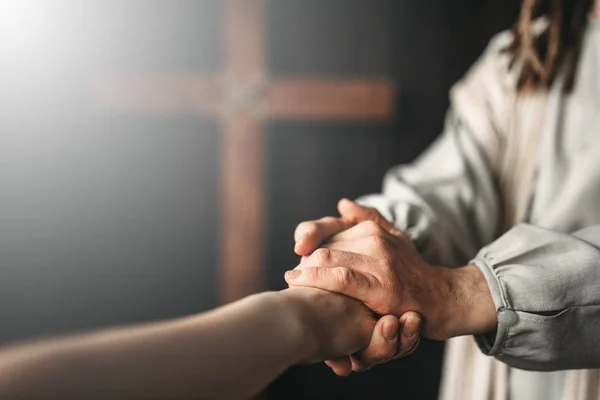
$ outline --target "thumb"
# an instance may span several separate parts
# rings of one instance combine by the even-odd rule
[[[380,214],[375,208],[362,206],[351,200],[345,198],[338,201],[338,211],[343,218],[355,223],[366,221],[371,221],[376,222],[379,226],[392,235],[401,236],[406,236]]]
[[[397,355],[393,358],[400,358],[411,354],[415,351],[419,344],[420,337],[419,333],[423,324],[423,319],[417,312],[409,311],[400,316],[399,322],[401,327],[400,344]]]
[[[372,334],[371,340],[368,346],[359,352],[354,354],[350,357],[352,362],[352,370],[357,371],[363,371],[368,369],[374,365],[388,361],[394,357],[398,350],[398,345],[399,337],[398,333],[399,327],[399,321],[394,315],[387,315],[380,318],[377,322]]]

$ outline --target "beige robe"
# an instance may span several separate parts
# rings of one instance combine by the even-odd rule
[[[507,229],[526,220],[528,203],[532,193],[535,168],[539,157],[532,156],[538,153],[542,131],[555,128],[555,122],[544,124],[549,119],[556,118],[559,114],[557,97],[561,95],[557,86],[551,93],[541,93],[518,95],[510,91],[497,94],[495,98],[503,98],[505,114],[500,117],[507,121],[501,141],[502,151],[498,151],[498,143],[488,138],[482,138],[487,153],[499,182],[500,192],[503,197],[503,230]],[[452,338],[446,344],[443,373],[439,400],[506,400],[508,396],[508,365],[483,354],[471,336]],[[600,369],[591,370],[572,370],[567,372],[561,399],[566,400],[600,400]],[[488,57],[498,63],[498,51],[510,38],[509,34],[504,33],[491,43]],[[482,89],[467,83],[464,88],[457,84],[455,100],[462,103],[461,92],[477,91]],[[482,75],[482,79],[497,79],[493,71],[489,74],[485,71],[474,72]],[[540,20],[537,30],[545,28],[545,23]],[[515,76],[509,77],[507,83],[513,85]]]
[[[451,105],[444,134],[414,164],[395,167],[385,175],[383,193],[362,197],[359,202],[377,208],[384,216],[410,235],[426,257],[435,262],[462,265],[472,259],[483,270],[498,309],[507,307],[519,317],[515,326],[500,325],[496,339],[479,338],[479,349],[473,337],[458,337],[447,342],[440,400],[507,400],[509,365],[526,369],[565,369],[600,365],[600,353],[593,339],[600,338],[600,289],[600,264],[600,190],[600,123],[575,138],[588,146],[574,146],[575,157],[560,147],[558,123],[562,96],[560,78],[549,92],[521,94],[516,92],[516,71],[508,69],[509,57],[503,50],[511,40],[511,33],[505,32],[493,39],[484,54],[464,78],[451,91]],[[567,372],[562,400],[600,400],[600,374],[598,370],[577,369]],[[573,268],[566,267],[561,255],[567,250],[573,254]],[[564,295],[564,287],[574,288]],[[544,29],[542,21],[535,28]],[[515,225],[525,221],[530,225]]]

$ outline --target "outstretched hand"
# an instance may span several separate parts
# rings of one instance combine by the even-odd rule
[[[423,322],[421,316],[414,312],[408,311],[399,318],[393,315],[385,315],[379,319],[373,332],[369,346],[362,351],[351,356],[325,362],[337,374],[343,376],[347,375],[352,371],[360,371],[365,370],[376,364],[382,363],[392,359],[404,357],[415,351],[419,342],[419,331]],[[373,221],[392,235],[404,235],[374,209],[361,206],[347,199],[342,199],[338,204],[339,218],[327,217],[314,221],[301,222],[295,232],[296,245],[295,252],[305,258],[338,234],[364,221]]]

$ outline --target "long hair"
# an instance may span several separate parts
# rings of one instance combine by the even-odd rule
[[[566,70],[566,77],[564,89],[568,92],[572,89],[577,68],[577,64],[580,54],[583,36],[588,20],[588,15],[595,0],[523,0],[519,18],[513,29],[514,39],[507,49],[512,57],[511,68],[518,64],[521,69],[517,85],[519,90],[526,90],[538,88],[548,88],[553,82],[559,69],[564,66]],[[541,17],[548,21],[547,27],[541,34],[534,34],[532,27],[533,21]]]

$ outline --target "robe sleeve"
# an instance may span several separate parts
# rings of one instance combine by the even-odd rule
[[[446,118],[444,132],[413,164],[396,166],[384,176],[382,193],[360,197],[357,201],[361,204],[374,207],[398,228],[409,235],[428,261],[448,265],[462,265],[475,256],[480,248],[495,239],[498,234],[500,215],[499,199],[493,171],[497,161],[505,119],[502,115],[510,87],[503,79],[506,74],[506,55],[500,50],[510,41],[505,32],[493,39],[484,53],[463,79],[454,86],[450,93],[451,106]]]
[[[358,203],[376,208],[382,215],[410,237],[429,262],[447,265],[460,265],[472,258],[482,246],[493,240],[498,222],[498,202],[489,167],[482,150],[472,138],[469,131],[455,111],[451,110],[447,115],[444,134],[412,165],[403,165],[392,168],[384,178],[382,194],[364,196],[358,199]]]
[[[598,343],[600,336],[600,225],[587,228],[571,234],[561,233],[525,224],[515,227],[491,244],[483,248],[473,262],[482,270],[490,288],[498,312],[499,320],[497,331],[489,335],[475,336],[483,352],[517,368],[533,370],[556,370],[590,368],[600,368],[600,347]]]

